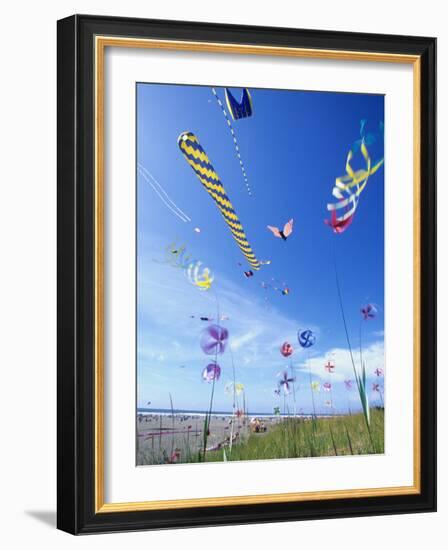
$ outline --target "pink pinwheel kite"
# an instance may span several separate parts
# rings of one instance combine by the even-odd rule
[[[293,354],[294,349],[293,348],[291,344],[287,342],[284,342],[281,347],[280,349],[280,353],[285,357],[288,357]]]
[[[227,329],[218,325],[214,324],[207,327],[202,333],[200,343],[202,349],[205,354],[208,355],[220,354],[224,353],[229,335]]]
[[[335,365],[329,361],[328,361],[326,365],[324,366],[328,373],[333,373],[335,368]]]

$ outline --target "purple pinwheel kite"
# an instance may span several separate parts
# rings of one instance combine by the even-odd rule
[[[220,377],[221,373],[221,369],[219,365],[217,363],[213,362],[212,362],[205,367],[202,372],[202,379],[209,383],[213,381],[218,381]]]
[[[325,382],[322,386],[324,390],[324,391],[328,392],[330,391],[332,387],[331,383],[327,382]]]
[[[351,390],[353,386],[353,380],[352,380],[348,379],[350,380],[345,380],[344,383],[346,390]]]
[[[378,311],[374,304],[369,303],[360,310],[364,320],[367,320],[372,319],[376,317]]]
[[[291,390],[290,388],[290,384],[294,383],[296,378],[292,377],[290,378],[287,372],[288,371],[284,371],[281,376],[281,378],[279,382],[279,386],[284,388],[283,389],[285,394],[289,394]]]
[[[227,329],[218,325],[214,324],[207,327],[202,333],[200,343],[202,349],[205,354],[208,355],[220,354],[224,353],[229,335]]]
[[[382,376],[383,374],[383,369],[379,368],[377,368],[376,370],[375,368],[374,374],[378,377]]]

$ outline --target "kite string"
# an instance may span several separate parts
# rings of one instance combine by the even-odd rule
[[[352,365],[356,381],[358,382],[358,374],[355,365],[351,344],[347,326],[345,314],[343,306],[342,297],[336,259],[334,245],[332,246],[333,258],[333,263],[338,297],[341,315],[344,327],[345,333],[350,355]]]
[[[312,423],[313,431],[313,438],[316,431],[316,411],[314,395],[314,391],[312,382],[313,382],[311,369],[310,358],[310,352],[308,348],[307,353],[308,372],[309,378],[309,383],[311,394],[312,399],[313,415]]]
[[[152,188],[166,206],[178,217],[184,222],[191,222],[191,218],[176,205],[166,192],[161,185],[151,174],[144,166],[139,163],[137,167],[139,173]]]
[[[214,87],[212,87],[212,92],[218,104],[221,109],[230,131],[233,140],[236,153],[240,166],[246,187],[248,194],[252,197],[252,192],[249,185],[247,175],[243,161],[240,152],[240,148],[232,125],[225,108]]]
[[[361,399],[361,390],[362,392],[361,384],[358,373],[356,369],[353,354],[352,348],[348,331],[344,309],[343,304],[337,265],[335,249],[333,244],[332,248],[333,256],[333,263],[337,290],[340,309],[341,315],[343,322],[345,333],[350,355],[352,365],[360,397]],[[375,446],[373,440],[370,428],[369,423],[366,416],[364,415],[368,433],[372,447],[375,451]]]
[[[171,206],[179,213],[181,217],[185,218],[186,221],[191,221],[191,218],[177,206],[174,202],[169,196],[165,190],[155,177],[148,171],[146,167],[139,163],[138,166],[141,172],[145,173],[153,182],[149,182],[152,186],[157,188],[156,192],[159,192],[159,196],[162,195]]]
[[[295,373],[292,358],[290,360],[290,368],[292,380],[293,392],[294,412],[294,417],[296,417],[296,400],[295,381]]]
[[[214,394],[215,390],[216,376],[216,371],[215,369],[212,383],[212,387],[208,412],[206,416],[204,428],[204,433],[203,460],[205,463],[206,459],[207,442],[209,434],[212,413]],[[216,289],[214,289],[214,293],[216,302],[217,314],[217,319],[216,323],[219,328],[220,310],[219,301],[217,296]],[[218,351],[218,347],[216,344],[215,349],[215,356],[214,360],[215,368],[216,370],[217,362]]]

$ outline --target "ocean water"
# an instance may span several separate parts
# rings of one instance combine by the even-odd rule
[[[137,414],[148,414],[167,415],[171,415],[172,413],[171,409],[153,408],[139,408],[137,410]],[[202,410],[193,410],[173,409],[174,414],[179,416],[183,415],[190,416],[204,416],[209,412]],[[277,416],[284,417],[293,416],[293,413],[276,415],[271,413],[261,412],[251,412],[247,413],[249,417],[258,417],[273,418]],[[232,416],[232,411],[216,411],[212,411],[212,416]],[[312,416],[311,414],[301,413],[297,413],[296,417],[308,418]],[[318,414],[317,417],[331,416],[335,416],[332,414]]]

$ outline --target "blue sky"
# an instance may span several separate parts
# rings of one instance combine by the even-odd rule
[[[206,409],[211,387],[201,380],[201,372],[208,362],[199,345],[200,334],[207,324],[190,316],[213,316],[216,310],[215,292],[219,300],[221,313],[228,316],[229,341],[236,369],[236,379],[245,385],[249,411],[270,412],[284,401],[273,396],[278,374],[290,364],[278,351],[284,340],[294,345],[293,363],[296,377],[296,408],[308,412],[312,409],[308,380],[308,367],[316,380],[333,382],[333,409],[343,411],[349,398],[352,410],[358,407],[355,393],[347,395],[342,381],[353,377],[336,294],[333,259],[336,254],[352,346],[358,350],[359,342],[360,307],[370,301],[380,306],[377,318],[363,324],[363,340],[367,371],[374,382],[373,369],[383,367],[384,233],[384,169],[372,176],[364,190],[352,225],[342,234],[336,235],[324,224],[335,178],[344,174],[346,155],[352,143],[359,138],[360,119],[367,119],[373,130],[384,117],[384,96],[372,95],[251,89],[254,111],[253,117],[232,122],[254,196],[248,196],[229,129],[209,87],[164,85],[142,83],[137,85],[137,162],[152,174],[175,203],[192,219],[185,224],[168,209],[145,179],[137,173],[137,405],[168,409],[170,392],[175,408]],[[182,131],[194,131],[222,181],[258,258],[272,261],[249,279],[242,272],[249,268],[214,203],[180,152],[176,140]],[[202,292],[191,284],[183,271],[163,262],[169,244],[184,245],[192,256],[210,268],[214,276],[213,291]],[[231,399],[224,392],[225,384],[233,379],[229,349],[219,359],[223,374],[215,389],[215,410],[231,410]],[[297,330],[309,327],[316,332],[317,342],[309,353],[298,346]],[[266,230],[267,225],[281,226],[294,217],[294,233],[285,243]],[[286,283],[292,292],[287,296],[263,289],[260,283],[273,278]],[[329,358],[336,363],[336,372],[329,376],[322,367]],[[316,394],[317,409],[328,412],[324,405],[328,394]],[[384,155],[379,143],[369,149],[374,159]],[[218,94],[224,101],[224,89],[216,88]],[[237,98],[241,92],[231,89]]]

